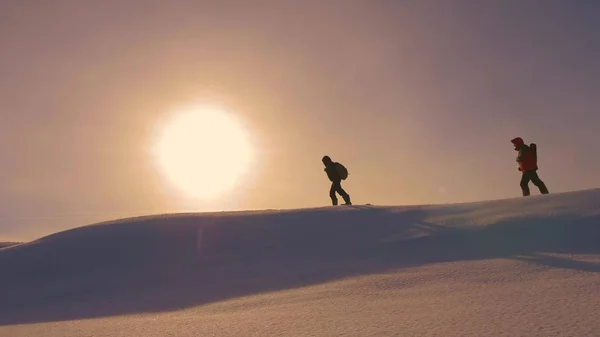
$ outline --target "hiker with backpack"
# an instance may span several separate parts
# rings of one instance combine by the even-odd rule
[[[330,197],[334,206],[338,204],[338,200],[336,196],[336,192],[337,193],[342,196],[345,202],[345,205],[351,205],[350,197],[347,192],[343,189],[341,185],[341,181],[346,179],[348,175],[347,169],[341,164],[337,162],[333,162],[329,156],[323,156],[322,161],[325,166],[324,172],[325,171],[329,179],[332,183],[330,190]]]
[[[535,143],[531,143],[529,146],[525,144],[522,138],[518,137],[511,140],[515,147],[515,150],[519,152],[516,160],[519,165],[518,169],[522,172],[522,176],[520,186],[522,190],[523,196],[530,196],[530,190],[528,185],[530,181],[539,188],[541,194],[550,194],[544,182],[539,177],[537,173],[538,168],[537,163],[537,147]]]

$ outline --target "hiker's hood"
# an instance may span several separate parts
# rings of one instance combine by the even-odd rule
[[[522,138],[518,137],[511,140],[511,141],[515,146],[519,147],[525,144],[524,143],[524,142]]]

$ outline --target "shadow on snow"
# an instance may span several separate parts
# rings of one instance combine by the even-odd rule
[[[552,267],[594,272],[600,272],[600,265],[544,255],[545,253],[584,254],[600,254],[600,215],[589,217],[580,216],[533,218],[496,222],[484,227],[464,228],[440,225],[427,221],[433,211],[427,207],[384,208],[352,206],[348,208],[330,208],[296,212],[283,212],[214,216],[181,215],[123,220],[119,222],[93,225],[55,234],[34,242],[0,250],[0,325],[57,321],[140,313],[171,311],[243,296],[313,285],[348,277],[378,273],[433,263],[498,258],[511,258]]]

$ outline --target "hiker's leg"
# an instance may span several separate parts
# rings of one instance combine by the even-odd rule
[[[350,197],[347,192],[343,189],[341,185],[341,181],[339,182],[334,182],[335,191],[342,196],[346,204],[351,204]]]
[[[549,194],[549,192],[545,184],[539,177],[536,171],[533,171],[531,175],[531,182],[536,186],[539,188],[541,194]]]
[[[336,195],[336,184],[334,183],[332,183],[329,194],[333,205],[337,205],[338,203],[338,201]]]
[[[530,171],[527,171],[522,173],[522,177],[520,183],[520,188],[521,186],[523,196],[529,196],[530,194],[530,190],[528,185],[530,180],[531,180],[531,176]]]

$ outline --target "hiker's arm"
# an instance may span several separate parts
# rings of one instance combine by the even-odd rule
[[[521,162],[523,159],[525,155],[528,150],[528,147],[526,145],[522,145],[524,146],[520,149],[519,154],[516,160],[517,162]]]

